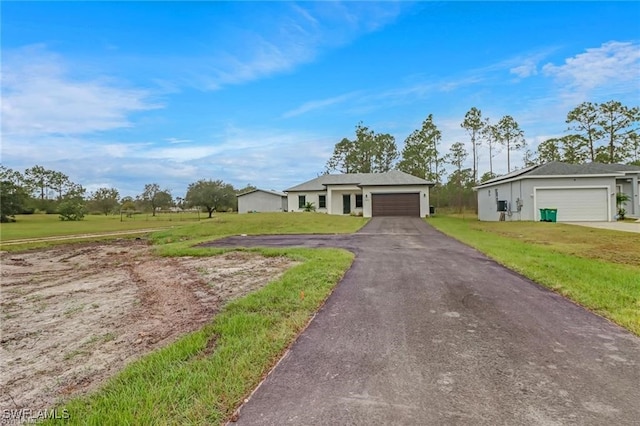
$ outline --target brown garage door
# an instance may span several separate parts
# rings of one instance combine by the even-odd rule
[[[372,216],[420,216],[420,193],[389,193],[387,194],[372,194]]]

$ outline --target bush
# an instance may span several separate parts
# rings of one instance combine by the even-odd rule
[[[62,201],[59,205],[58,211],[60,215],[60,220],[65,221],[78,221],[83,220],[85,213],[86,214],[84,201],[81,199],[70,199]]]

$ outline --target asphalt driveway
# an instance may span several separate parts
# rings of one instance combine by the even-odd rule
[[[640,424],[640,338],[489,260],[480,253],[436,231],[418,218],[374,218],[359,232],[352,235],[235,237],[216,242],[215,246],[279,246],[344,247],[357,253],[355,262],[306,331],[241,410],[238,425],[386,424],[553,425]]]

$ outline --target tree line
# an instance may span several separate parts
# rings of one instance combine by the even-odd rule
[[[61,220],[82,220],[87,213],[92,212],[106,215],[124,212],[131,214],[135,212],[151,212],[154,217],[157,211],[172,208],[183,209],[194,208],[203,209],[211,218],[214,211],[222,211],[237,210],[237,194],[257,189],[251,185],[236,189],[232,185],[219,180],[199,180],[190,184],[184,197],[173,196],[170,190],[161,188],[157,183],[146,184],[142,192],[134,197],[129,196],[121,197],[117,188],[103,187],[88,193],[82,185],[72,182],[67,175],[59,171],[49,170],[37,165],[27,169],[22,173],[0,165],[0,222],[15,221],[15,214],[29,214],[37,212],[52,214],[58,214]]]
[[[481,110],[475,107],[469,108],[460,124],[470,138],[466,142],[454,141],[447,152],[441,150],[442,134],[434,121],[433,114],[429,114],[418,129],[414,130],[404,141],[404,148],[399,152],[393,135],[376,133],[361,122],[356,125],[355,139],[344,138],[336,144],[332,155],[326,164],[325,172],[356,173],[384,172],[394,169],[434,182],[435,186],[432,192],[435,203],[441,206],[476,207],[473,186],[498,176],[494,169],[494,158],[502,152],[506,152],[506,168],[508,173],[518,168],[554,161],[573,163],[591,162],[640,164],[640,108],[628,107],[614,100],[601,104],[585,102],[570,111],[565,120],[567,135],[542,142],[534,152],[528,148],[523,131],[515,118],[507,114],[494,123],[487,117],[483,117]],[[488,156],[489,169],[479,176],[479,159],[482,153]],[[516,151],[523,152],[523,165],[513,165],[511,154]]]

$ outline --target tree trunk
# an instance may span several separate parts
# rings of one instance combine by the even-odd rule
[[[508,169],[508,173],[510,173],[510,142],[508,137],[506,140],[507,157]]]

